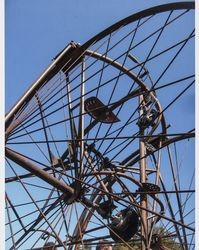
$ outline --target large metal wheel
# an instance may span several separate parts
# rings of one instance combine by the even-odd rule
[[[134,243],[141,249],[160,249],[166,244],[172,249],[195,249],[194,234],[194,112],[193,108],[194,88],[194,2],[184,2],[158,6],[132,15],[108,28],[81,46],[72,42],[54,58],[53,62],[33,84],[6,116],[6,194],[5,198],[6,210],[6,249],[68,249],[94,247],[103,240],[108,240],[112,245],[124,244],[131,250]]]

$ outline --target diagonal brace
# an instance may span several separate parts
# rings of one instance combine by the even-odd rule
[[[67,193],[73,195],[75,192],[75,190],[71,187],[66,184],[67,183],[62,182],[34,164],[28,159],[23,155],[15,151],[8,148],[6,148],[5,151],[5,155],[11,160],[18,164],[25,169],[43,180],[49,184],[56,188],[64,193]]]

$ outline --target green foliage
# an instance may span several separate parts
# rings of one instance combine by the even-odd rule
[[[91,250],[93,248],[91,246],[87,245],[88,246],[84,246],[84,250]]]
[[[153,230],[153,233],[161,236],[161,247],[164,247],[165,249],[166,250],[178,250],[182,249],[181,245],[177,242],[175,240],[174,236],[170,235],[172,234],[170,233],[163,228],[159,227],[158,227]],[[117,243],[113,246],[113,250],[129,250],[129,248],[123,243]],[[132,250],[140,250],[140,242],[137,240],[135,240],[133,241],[127,243],[134,249]],[[156,245],[150,247],[152,248],[150,249],[155,250],[159,250],[159,247]]]
[[[126,245],[122,243],[118,243],[113,246],[113,250],[128,250],[130,249],[126,246],[124,246]],[[140,250],[140,243],[138,242],[128,242],[129,245],[135,250]]]
[[[182,249],[179,243],[177,242],[176,242],[175,238],[170,232],[165,230],[165,229],[161,227],[158,227],[153,230],[153,234],[157,234],[161,236],[161,245],[167,250],[167,249],[172,250],[178,250]],[[154,249],[156,249],[155,247]],[[152,248],[153,250],[153,247]]]
[[[113,246],[113,250],[128,250],[128,246],[127,248],[124,244],[116,244]]]

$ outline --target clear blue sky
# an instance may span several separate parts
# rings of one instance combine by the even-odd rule
[[[90,38],[115,22],[125,17],[143,9],[160,4],[174,2],[170,0],[108,0],[102,0],[98,1],[88,0],[83,1],[81,0],[35,0],[31,1],[23,0],[6,0],[5,3],[5,103],[6,113],[11,108],[29,86],[40,74],[50,62],[52,58],[72,40],[82,44]]]

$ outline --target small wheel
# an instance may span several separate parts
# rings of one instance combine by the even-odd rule
[[[139,224],[139,218],[137,214],[134,210],[127,208],[118,213],[114,218],[111,224],[110,225],[110,235],[114,240],[116,242],[120,242],[121,240],[121,239],[126,242],[127,242],[138,232]]]

